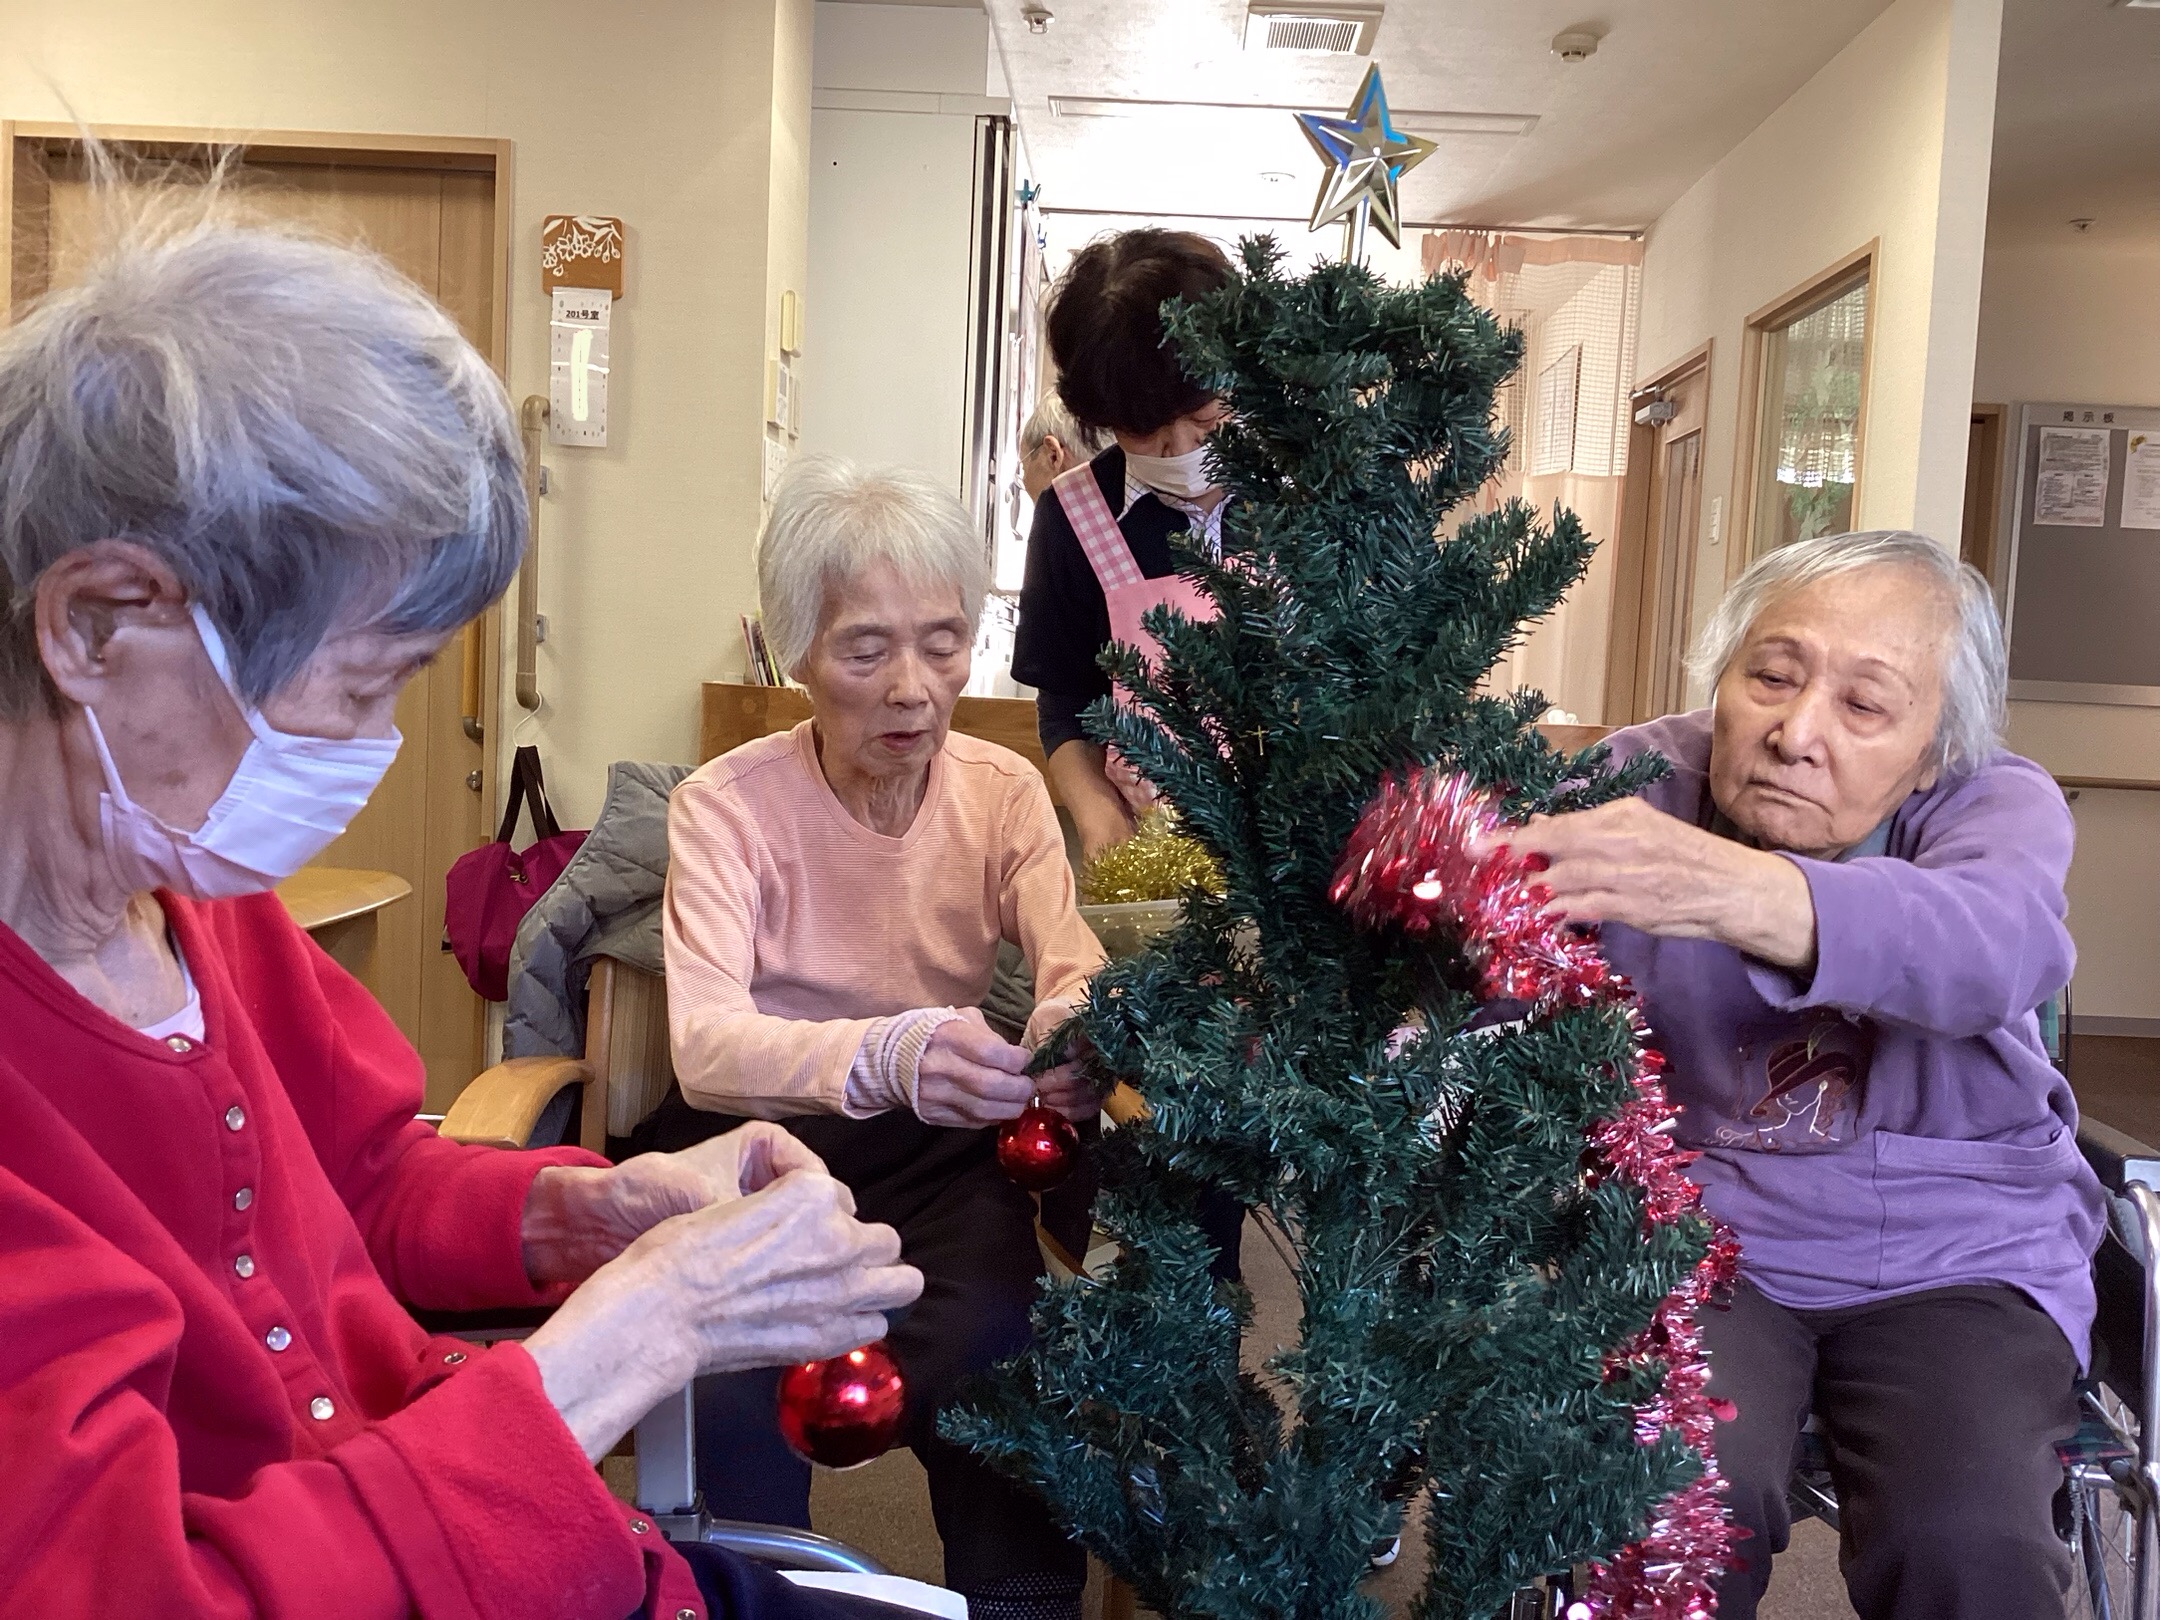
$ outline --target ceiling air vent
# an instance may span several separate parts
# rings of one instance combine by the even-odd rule
[[[1323,0],[1285,0],[1280,4],[1256,3],[1249,6],[1244,45],[1248,51],[1283,51],[1346,55],[1369,55],[1383,10],[1379,5],[1332,5]]]

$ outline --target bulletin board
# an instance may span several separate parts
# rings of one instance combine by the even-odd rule
[[[2014,699],[2160,707],[2160,409],[2029,403],[2018,414],[2006,621],[2009,634],[2010,696]]]

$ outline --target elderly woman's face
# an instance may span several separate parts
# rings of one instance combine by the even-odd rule
[[[1709,778],[1715,805],[1745,834],[1766,848],[1830,857],[1859,843],[1911,793],[1934,782],[1933,747],[1940,708],[1942,651],[1953,627],[1935,585],[1915,569],[1884,565],[1835,575],[1773,600],[1750,627],[1735,658],[1717,683]]]
[[[901,778],[925,771],[946,737],[953,706],[970,675],[972,643],[970,626],[956,588],[913,581],[881,561],[826,589],[818,630],[799,676],[813,699],[824,767],[879,778]]]
[[[195,830],[230,782],[250,739],[250,729],[220,682],[187,606],[186,594],[168,567],[131,542],[101,541],[62,558],[39,581],[37,608],[47,669],[62,696],[94,711],[129,796],[172,827]],[[333,630],[291,680],[261,703],[262,718],[288,735],[329,739],[380,738],[392,735],[398,694],[449,640],[444,632],[392,634],[371,627]]]
[[[1054,435],[1046,435],[1032,450],[1027,451],[1021,458],[1022,487],[1026,498],[1032,503],[1071,463],[1063,445]]]

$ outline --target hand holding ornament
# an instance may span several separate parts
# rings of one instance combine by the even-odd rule
[[[938,1026],[924,1047],[915,1070],[915,1113],[928,1125],[969,1128],[1000,1124],[1018,1117],[1035,1097],[1036,1082],[1025,1074],[1031,1058],[1027,1049],[1006,1042],[991,1031],[979,1009],[968,1008]]]
[[[544,1390],[590,1458],[596,1459],[656,1403],[700,1374],[782,1365],[840,1354],[882,1336],[887,1314],[920,1296],[922,1273],[900,1262],[900,1240],[892,1227],[856,1220],[850,1190],[821,1170],[797,1169],[752,1193],[659,1222],[576,1289],[523,1345],[540,1370]]]
[[[1791,860],[1705,831],[1632,797],[1588,810],[1533,818],[1523,827],[1495,830],[1472,843],[1476,854],[1506,852],[1542,868],[1535,881],[1549,896],[1547,914],[1574,923],[1617,922],[1658,937],[1714,940],[1765,962],[1797,971],[1812,967],[1816,949],[1814,908],[1806,876]]]
[[[536,1285],[580,1282],[661,1221],[753,1194],[794,1170],[826,1171],[817,1155],[776,1123],[757,1121],[675,1153],[643,1153],[613,1168],[550,1166],[534,1177],[522,1214],[521,1235],[527,1272]]]
[[[1102,1091],[1086,1073],[1085,1059],[1090,1049],[1083,1035],[1066,1036],[1057,1054],[1061,1060],[1048,1067],[1040,1067],[1044,1056],[1043,1049],[1078,1012],[1083,1004],[1065,998],[1039,1003],[1030,1018],[1025,1039],[1033,1054],[1035,1101],[1075,1122],[1093,1118],[1101,1111]]]

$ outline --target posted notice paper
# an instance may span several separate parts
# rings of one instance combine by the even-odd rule
[[[2036,525],[2100,527],[2104,524],[2109,482],[2109,429],[2045,428],[2041,429],[2033,521]]]
[[[2160,530],[2160,431],[2133,431],[2129,433],[2120,526],[2125,529]]]

